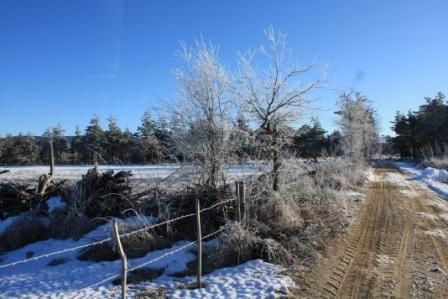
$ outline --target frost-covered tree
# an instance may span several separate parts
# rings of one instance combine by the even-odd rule
[[[339,110],[335,113],[340,116],[338,123],[340,127],[342,136],[342,149],[345,155],[357,162],[367,161],[374,153],[378,151],[379,141],[378,125],[376,118],[375,111],[367,97],[357,91],[351,90],[341,95],[338,105]]]
[[[306,80],[314,75],[310,72],[313,68],[311,65],[301,66],[291,60],[286,41],[286,35],[276,31],[271,27],[265,31],[269,44],[267,48],[262,46],[255,50],[250,50],[240,55],[239,68],[239,74],[234,91],[236,98],[242,101],[243,108],[251,123],[256,124],[260,142],[260,146],[268,152],[272,165],[272,172],[273,189],[278,190],[280,185],[279,180],[279,171],[282,165],[281,149],[284,145],[286,140],[290,138],[288,133],[292,131],[288,127],[297,122],[302,114],[303,110],[308,107],[310,93],[321,84],[320,74],[317,79]],[[262,62],[266,62],[263,68],[258,68]]]
[[[178,54],[184,63],[183,67],[176,70],[175,75],[177,80],[180,102],[170,109],[175,115],[177,128],[173,135],[177,148],[181,150],[183,158],[195,163],[200,170],[204,186],[211,189],[217,188],[223,164],[230,150],[227,142],[229,138],[231,103],[229,92],[229,76],[219,60],[217,47],[200,39],[191,49],[184,44]]]

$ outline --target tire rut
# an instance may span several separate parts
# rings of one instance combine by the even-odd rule
[[[303,283],[303,298],[448,298],[448,275],[446,275],[448,252],[448,241],[429,235],[426,231],[446,227],[442,222],[430,217],[424,221],[417,217],[417,212],[434,213],[424,201],[433,198],[434,194],[423,191],[407,182],[403,185],[410,186],[417,196],[410,198],[405,198],[396,182],[388,180],[388,176],[392,175],[405,180],[404,176],[398,171],[390,168],[377,168],[375,172],[375,181],[371,182],[367,192],[366,199],[360,208],[357,217],[345,235],[331,249],[332,255],[319,263],[307,277],[298,283]]]

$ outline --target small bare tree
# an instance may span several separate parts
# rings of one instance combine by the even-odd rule
[[[268,50],[262,46],[255,50],[250,50],[240,55],[239,66],[239,75],[234,89],[236,98],[242,101],[242,105],[250,120],[257,125],[258,131],[262,145],[269,154],[272,165],[272,175],[273,189],[278,190],[280,185],[278,173],[282,165],[281,149],[285,142],[285,138],[289,138],[289,126],[298,121],[304,109],[308,108],[309,100],[308,96],[314,89],[320,86],[322,77],[302,82],[303,75],[313,69],[313,65],[301,66],[291,60],[290,52],[287,48],[286,36],[280,32],[276,33],[271,26],[265,31],[269,44]],[[267,69],[256,69],[254,61],[257,54],[261,54],[262,58],[267,59]]]
[[[177,69],[175,73],[178,84],[180,101],[176,106],[171,109],[177,121],[177,129],[174,135],[174,139],[185,160],[195,163],[200,169],[204,186],[211,189],[216,189],[224,161],[231,149],[226,143],[229,137],[230,124],[231,102],[229,95],[229,77],[218,57],[218,48],[202,40],[196,42],[194,48],[188,48],[183,44],[179,54],[185,64],[183,68]]]
[[[344,154],[350,158],[355,162],[363,162],[367,160],[378,150],[379,144],[379,139],[378,126],[376,118],[375,111],[367,97],[363,95],[359,92],[354,90],[351,90],[342,94],[338,103],[339,109],[336,113],[340,116],[338,123],[341,129]]]

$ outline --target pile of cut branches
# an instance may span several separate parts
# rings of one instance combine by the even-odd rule
[[[86,216],[91,218],[98,217],[122,216],[125,211],[133,208],[132,200],[131,196],[132,192],[132,188],[130,182],[130,178],[133,174],[129,171],[120,171],[116,173],[112,170],[106,171],[102,173],[98,172],[97,168],[92,168],[76,184],[65,189],[63,195],[64,200],[71,206],[82,212]]]

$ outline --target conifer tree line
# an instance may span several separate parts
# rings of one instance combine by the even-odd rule
[[[392,144],[392,150],[402,157],[413,158],[420,158],[428,154],[433,155],[447,155],[448,133],[448,103],[445,99],[445,96],[441,91],[433,97],[426,97],[423,105],[419,106],[417,111],[410,110],[406,113],[397,112],[393,123],[392,128],[396,135],[388,141]]]
[[[9,134],[0,139],[0,165],[22,165],[45,164],[49,162],[50,156],[49,141],[53,143],[56,162],[60,164],[81,164],[106,163],[113,164],[117,163],[130,164],[146,164],[167,163],[181,161],[185,159],[181,148],[173,141],[173,137],[181,131],[186,131],[173,119],[168,120],[164,117],[154,118],[149,109],[144,114],[136,132],[132,132],[128,129],[122,130],[112,116],[107,119],[107,127],[103,129],[99,118],[95,115],[83,132],[78,126],[73,136],[66,136],[65,131],[60,124],[47,130],[40,136],[34,136],[30,134],[13,136]],[[295,156],[310,159],[315,159],[324,155],[342,155],[341,136],[338,130],[329,134],[322,127],[318,119],[313,119],[308,123],[303,125],[297,129],[290,128],[292,137],[284,143],[283,150]],[[266,155],[256,144],[257,132],[249,127],[243,118],[238,118],[231,139],[240,143],[231,156],[238,162],[249,159],[264,159]],[[194,128],[190,128],[190,133],[194,134]]]

